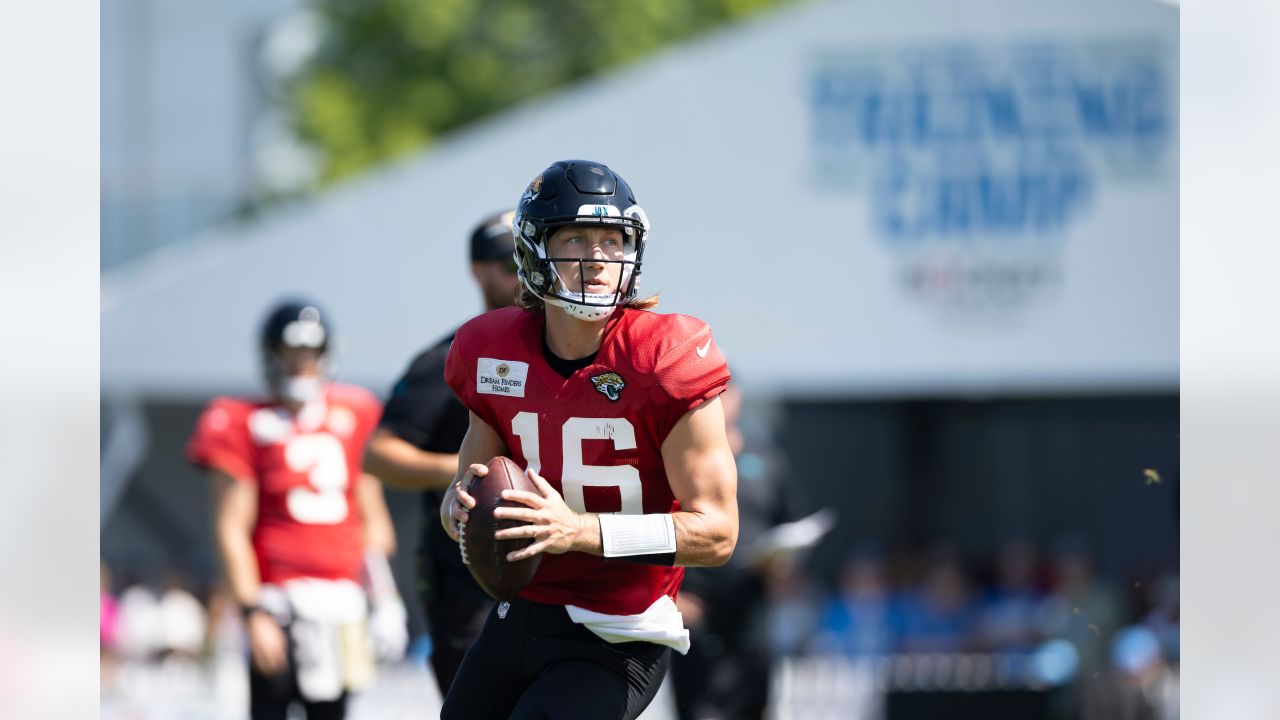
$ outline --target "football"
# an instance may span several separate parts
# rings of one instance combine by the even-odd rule
[[[466,490],[477,501],[459,539],[463,560],[480,586],[496,600],[509,600],[515,597],[532,579],[539,565],[541,555],[517,562],[508,562],[505,555],[534,543],[532,538],[496,540],[494,536],[497,530],[523,525],[520,521],[494,518],[493,511],[499,507],[527,507],[520,503],[503,500],[500,493],[507,489],[526,490],[537,493],[536,488],[522,469],[512,459],[499,455],[487,463],[489,471],[485,477],[474,476]]]

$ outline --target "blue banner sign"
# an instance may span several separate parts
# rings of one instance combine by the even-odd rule
[[[1169,71],[1168,53],[1158,42],[1133,39],[993,45],[948,43],[880,51],[824,52],[812,62],[809,89],[811,166],[818,185],[827,192],[860,194],[865,200],[871,235],[897,256],[900,286],[909,294],[936,306],[967,311],[1017,309],[1061,283],[1064,271],[1059,256],[1068,229],[1088,213],[1107,183],[1136,183],[1156,177],[1176,162],[1176,71]]]
[[[874,226],[884,238],[897,243],[913,243],[931,238],[959,242],[1010,235],[1052,237],[1087,211],[1102,172],[1121,179],[1148,175],[1164,163],[1174,127],[1170,79],[1159,44],[1141,41],[1068,43],[1040,42],[1001,47],[951,44],[886,52],[827,52],[813,65],[810,87],[812,161],[821,185],[835,189],[859,188],[868,194]]]

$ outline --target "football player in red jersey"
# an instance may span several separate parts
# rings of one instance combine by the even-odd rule
[[[708,325],[690,316],[650,313],[656,298],[640,299],[637,281],[650,224],[627,183],[609,167],[590,161],[563,161],[544,170],[522,194],[513,225],[522,291],[520,306],[486,313],[459,328],[446,363],[446,379],[469,410],[469,428],[460,452],[459,475],[441,504],[441,519],[452,538],[463,532],[474,499],[463,489],[493,456],[506,455],[525,467],[539,493],[506,490],[504,496],[523,505],[494,512],[526,524],[497,532],[496,538],[532,538],[532,545],[509,556],[512,561],[542,553],[537,575],[515,600],[497,604],[459,671],[442,710],[443,718],[636,718],[658,691],[673,649],[686,653],[690,638],[674,602],[686,566],[718,566],[729,560],[737,540],[736,471],[719,398],[730,375]]]
[[[261,349],[270,400],[215,399],[203,413],[187,449],[190,461],[206,470],[213,484],[213,507],[216,539],[232,593],[243,609],[250,642],[250,699],[252,719],[284,719],[291,702],[301,701],[310,720],[344,717],[347,694],[367,681],[372,669],[370,650],[387,659],[402,656],[407,638],[404,609],[385,558],[394,550],[394,533],[378,480],[360,472],[364,444],[379,419],[381,404],[366,389],[329,382],[326,371],[332,328],[315,304],[309,302],[283,302],[270,312],[261,330]]]

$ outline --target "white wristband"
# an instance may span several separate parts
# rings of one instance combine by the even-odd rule
[[[676,551],[675,532],[673,518],[669,512],[639,515],[607,514],[599,514],[603,553],[603,557],[622,557],[653,554],[672,553]]]

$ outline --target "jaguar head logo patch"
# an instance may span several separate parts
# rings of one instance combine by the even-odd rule
[[[603,394],[611,401],[616,402],[620,397],[621,391],[625,388],[626,384],[622,377],[617,373],[612,371],[593,376],[590,378],[596,390]]]
[[[526,189],[521,198],[521,203],[536,198],[540,192],[541,187],[543,180],[543,176],[540,174],[532,181]]]

